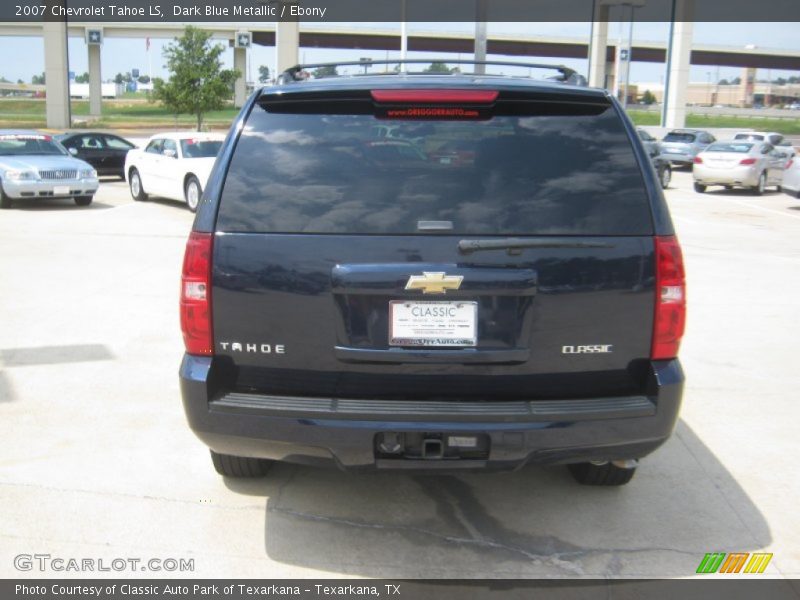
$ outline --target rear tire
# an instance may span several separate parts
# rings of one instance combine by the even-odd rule
[[[148,195],[144,192],[139,171],[135,168],[131,168],[129,176],[129,186],[131,195],[135,201],[142,201],[147,200]]]
[[[252,478],[263,477],[272,465],[274,461],[214,453],[216,452],[210,451],[213,465],[217,473],[223,476],[241,478]]]
[[[187,206],[192,213],[196,212],[202,195],[202,189],[198,179],[194,176],[190,176],[186,182],[184,192],[185,190],[185,198]]]
[[[759,178],[758,183],[752,190],[755,195],[759,196],[763,195],[766,188],[766,174],[762,172]]]
[[[602,486],[619,486],[624,485],[631,481],[636,471],[636,467],[621,467],[611,462],[598,463],[592,462],[587,462],[583,463],[571,464],[568,467],[574,479],[579,483],[583,485]]]
[[[671,181],[671,169],[667,164],[663,170],[660,178],[660,182],[663,189],[667,189]]]
[[[698,193],[705,193],[707,186],[695,182],[694,185],[694,191]]]
[[[89,206],[93,200],[93,196],[82,196],[74,197],[74,201],[77,206]]]

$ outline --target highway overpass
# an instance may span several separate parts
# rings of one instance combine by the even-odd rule
[[[636,42],[630,50],[630,60],[636,62],[670,63],[665,93],[667,104],[663,125],[671,127],[682,126],[684,122],[689,65],[759,68],[800,71],[800,51],[773,50],[730,46],[697,45],[692,43],[692,24],[690,20],[674,23],[670,45],[656,42]],[[172,23],[50,23],[0,23],[0,36],[44,36],[48,126],[58,128],[69,127],[68,76],[66,36],[85,38],[87,29],[102,29],[104,38],[173,38],[181,35],[184,29]],[[299,23],[198,23],[216,39],[232,41],[237,32],[248,31],[253,34],[253,43],[276,47],[277,66],[280,70],[297,63],[300,48],[361,49],[376,51],[399,51],[401,44],[399,30],[371,29],[340,25],[300,29]],[[487,41],[487,54],[522,58],[589,59],[590,85],[613,88],[618,48],[607,40],[607,14],[599,8],[590,39],[492,34]],[[408,35],[408,50],[439,55],[450,53],[471,54],[475,48],[473,36],[462,33],[437,32]],[[100,86],[101,46],[87,44],[90,84],[90,114],[101,114]],[[235,68],[245,73],[246,49],[233,48]],[[235,103],[241,106],[247,91],[242,77],[235,85]],[[681,5],[692,0],[680,0]]]

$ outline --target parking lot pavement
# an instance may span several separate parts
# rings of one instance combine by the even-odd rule
[[[800,201],[783,194],[693,193],[689,172],[676,172],[667,195],[687,260],[690,319],[682,356],[688,379],[681,420],[671,441],[643,462],[631,485],[616,490],[579,487],[562,467],[529,467],[515,473],[439,475],[381,474],[359,475],[280,464],[263,481],[224,481],[214,473],[205,447],[188,431],[180,404],[177,373],[182,347],[177,318],[178,281],[184,242],[193,217],[178,201],[132,202],[123,182],[104,182],[93,205],[86,209],[55,201],[0,213],[0,511],[0,577],[43,575],[14,570],[14,555],[41,553],[64,558],[194,558],[194,576],[277,577],[344,576],[437,577],[692,576],[705,552],[773,552],[768,575],[800,575],[800,520],[795,509],[800,492],[796,462],[800,377],[796,368],[797,312],[800,289]],[[149,576],[190,575],[128,571],[112,575]],[[90,576],[104,573],[46,572],[49,576]]]

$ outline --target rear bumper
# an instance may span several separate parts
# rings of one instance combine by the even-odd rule
[[[692,164],[694,159],[694,155],[674,152],[666,152],[662,151],[658,158],[668,161],[672,163],[676,163],[686,165]]]
[[[212,359],[186,355],[181,365],[180,380],[184,407],[191,429],[211,449],[219,453],[321,465],[333,465],[346,469],[451,469],[474,468],[513,469],[528,463],[567,463],[594,460],[620,460],[640,458],[652,452],[668,439],[675,425],[681,400],[684,377],[678,360],[653,362],[647,395],[625,397],[551,401],[475,402],[446,401],[442,402],[396,401],[287,397],[215,392]],[[480,436],[488,441],[488,454],[480,458],[432,459],[389,457],[376,452],[376,439],[383,433],[401,433],[409,437]]]
[[[694,181],[706,185],[733,185],[749,187],[754,187],[758,184],[758,180],[761,173],[761,166],[756,167],[744,166],[727,169],[720,169],[710,168],[700,165],[695,165],[693,172]]]

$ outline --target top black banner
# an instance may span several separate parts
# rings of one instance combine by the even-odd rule
[[[352,22],[582,22],[606,20],[627,21],[631,5],[635,8],[635,20],[655,22],[680,21],[711,22],[787,22],[800,21],[800,0],[450,0],[109,0],[3,0],[0,6],[0,22],[40,22],[44,21],[172,23],[234,22],[238,23],[288,21],[323,23]]]

